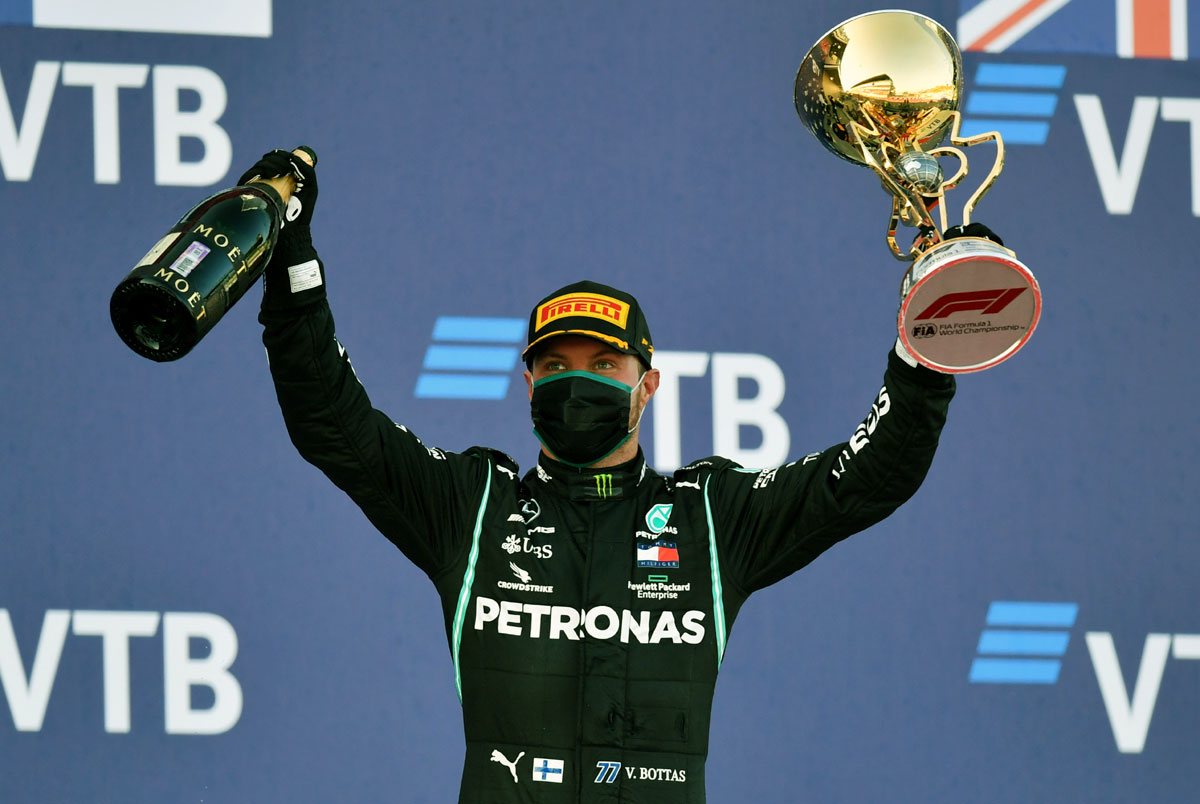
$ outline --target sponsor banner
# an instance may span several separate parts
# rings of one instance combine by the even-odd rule
[[[39,28],[59,28],[94,31],[115,31],[269,38],[272,34],[272,0],[207,0],[201,4],[180,0],[5,0],[0,6],[0,24],[29,25]]]

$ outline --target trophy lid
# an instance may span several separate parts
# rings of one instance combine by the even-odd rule
[[[854,123],[870,148],[887,142],[898,151],[935,148],[947,134],[962,96],[962,67],[960,50],[948,31],[932,19],[912,11],[886,10],[867,13],[842,22],[819,39],[806,56],[796,75],[794,100],[799,117],[827,149],[855,164],[866,164],[851,128]]]

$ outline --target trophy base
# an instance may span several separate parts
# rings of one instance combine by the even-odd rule
[[[956,238],[937,245],[917,259],[906,274],[901,289],[902,302],[898,317],[899,337],[905,347],[920,364],[943,373],[970,373],[990,368],[1011,357],[1024,346],[1036,328],[1043,302],[1038,282],[1029,269],[1009,250],[984,238]]]

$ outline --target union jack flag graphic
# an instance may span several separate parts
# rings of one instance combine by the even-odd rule
[[[1200,41],[1200,9],[1189,15],[1189,0],[960,0],[957,38],[963,50],[990,52],[1086,53],[1134,58],[1187,60],[1194,57],[1188,41]]]

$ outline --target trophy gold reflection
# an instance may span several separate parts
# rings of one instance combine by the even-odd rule
[[[961,137],[962,62],[960,50],[951,35],[934,20],[911,11],[887,10],[860,15],[837,25],[811,48],[795,76],[795,105],[800,118],[823,145],[837,156],[875,171],[893,200],[886,238],[894,257],[912,263],[902,281],[898,328],[901,341],[919,363],[945,373],[964,373],[987,369],[1011,357],[1027,342],[1037,325],[1042,305],[1041,290],[1031,271],[1008,249],[983,237],[943,238],[947,230],[946,192],[959,185],[969,170],[964,148],[992,141],[996,152],[989,173],[963,206],[961,226],[968,227],[975,207],[1003,169],[1005,149],[998,131]],[[913,245],[906,250],[896,242],[900,224],[918,229]],[[947,178],[941,159],[956,161],[954,172]]]

